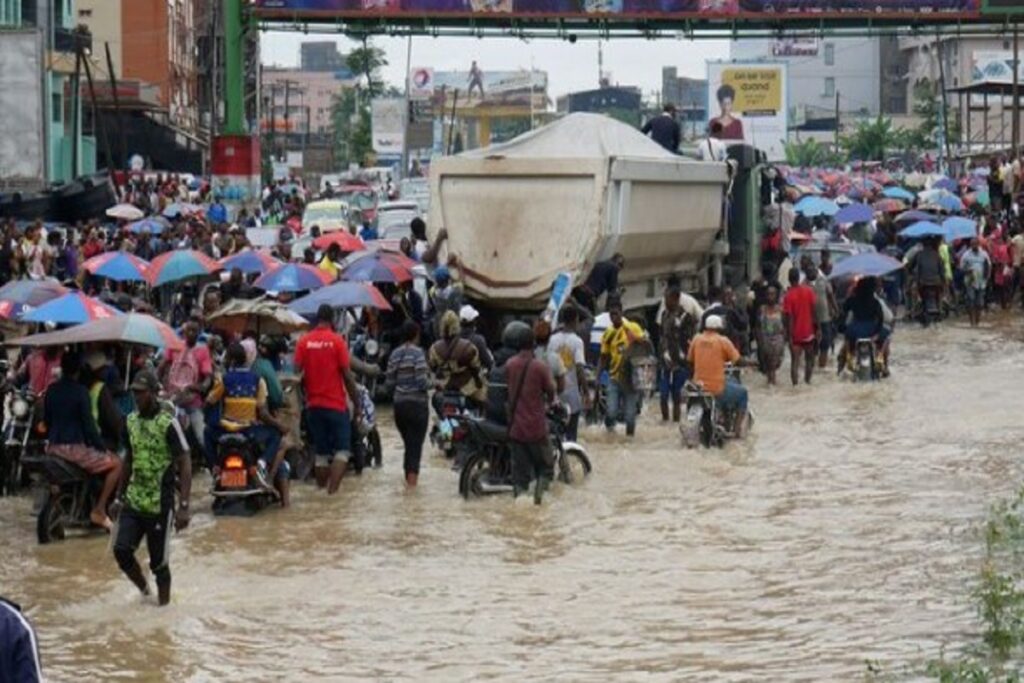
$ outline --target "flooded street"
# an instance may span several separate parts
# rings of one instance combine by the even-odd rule
[[[206,492],[193,502],[194,524],[172,541],[173,601],[165,610],[144,603],[118,569],[102,537],[37,546],[28,498],[0,499],[0,593],[23,605],[38,629],[45,673],[53,680],[259,680],[348,679],[471,680],[522,677],[547,680],[851,680],[861,676],[869,659],[892,671],[937,656],[943,643],[954,647],[971,639],[977,627],[968,592],[981,548],[976,530],[988,505],[1020,483],[1024,423],[1018,417],[1024,357],[1017,314],[1010,323],[973,332],[957,321],[927,332],[904,324],[897,332],[892,379],[868,386],[839,382],[830,369],[811,387],[766,389],[762,377],[746,373],[757,420],[751,440],[719,451],[683,451],[675,428],[654,423],[649,410],[635,444],[593,429],[584,434],[596,471],[580,489],[557,488],[543,507],[515,505],[506,497],[468,503],[458,498],[456,479],[440,457],[429,456],[418,492],[402,493],[400,441],[392,428],[385,428],[385,468],[346,481],[335,500],[304,486],[296,488],[291,512],[269,511],[252,519],[212,518]]]

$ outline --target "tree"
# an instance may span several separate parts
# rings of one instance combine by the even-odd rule
[[[906,133],[904,129],[894,127],[891,119],[879,115],[874,121],[860,121],[851,135],[842,137],[841,143],[851,159],[863,161],[884,161],[888,153],[902,149],[906,143]]]
[[[836,155],[826,146],[812,138],[805,140],[784,141],[784,147],[786,163],[791,166],[806,168],[807,167],[826,167],[836,165]]]
[[[384,50],[373,46],[364,41],[363,47],[353,49],[347,56],[346,61],[347,65],[352,72],[361,78],[365,78],[365,84],[361,83],[356,87],[361,87],[369,98],[380,96],[385,90],[385,85],[380,76],[380,70],[388,64]]]
[[[934,85],[926,79],[915,84],[913,88],[913,113],[921,119],[921,123],[912,131],[911,139],[915,150],[930,149],[938,147],[941,139],[940,132],[942,125],[942,111],[941,100],[937,93]],[[960,139],[960,123],[958,113],[954,107],[948,107],[946,111],[946,127],[950,141]]]
[[[365,42],[362,46],[351,51],[346,58],[347,67],[362,80],[355,88],[347,88],[335,95],[332,104],[332,117],[335,158],[339,164],[348,165],[353,163],[364,165],[372,153],[371,100],[391,91],[380,77],[380,69],[387,65],[384,51]]]

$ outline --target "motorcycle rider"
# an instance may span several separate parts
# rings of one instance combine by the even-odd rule
[[[184,530],[190,522],[189,505],[191,486],[191,459],[188,443],[179,422],[169,413],[161,410],[158,401],[160,384],[156,374],[144,369],[137,374],[131,385],[137,408],[127,419],[128,447],[126,463],[120,483],[118,530],[113,545],[113,553],[120,568],[145,596],[150,594],[149,586],[134,555],[142,539],[146,538],[150,559],[150,568],[156,579],[159,606],[167,605],[170,599],[171,577],[169,566],[170,533],[172,522],[176,531]],[[176,481],[179,495],[178,509],[174,511]]]
[[[513,478],[514,495],[518,497],[527,491],[531,481],[536,480],[534,492],[534,504],[541,504],[543,494],[553,477],[554,458],[548,428],[546,406],[557,397],[556,384],[548,364],[535,358],[535,337],[532,329],[525,327],[514,341],[518,352],[506,364],[509,399],[508,418]]]
[[[461,307],[459,311],[459,316],[461,328],[460,335],[464,338],[472,342],[478,351],[482,367],[484,368],[485,372],[489,372],[494,364],[494,359],[487,346],[484,336],[477,332],[476,322],[480,314],[472,305],[466,304]]]
[[[264,487],[269,488],[271,479],[280,496],[283,508],[289,504],[288,487],[290,467],[281,448],[282,435],[288,432],[288,426],[276,419],[270,412],[267,405],[267,385],[264,379],[247,364],[246,350],[241,343],[235,342],[228,347],[226,358],[226,371],[216,381],[207,398],[207,404],[221,406],[221,422],[212,428],[215,443],[224,433],[242,433],[259,454],[257,461],[257,478]]]
[[[725,321],[720,315],[710,315],[704,321],[704,331],[698,334],[691,343],[686,358],[692,369],[693,381],[715,397],[722,409],[735,411],[733,431],[738,438],[742,438],[742,429],[745,424],[748,405],[748,393],[746,387],[734,380],[726,378],[726,364],[730,363],[741,366],[752,364],[743,358],[729,339],[724,335]]]
[[[486,400],[486,382],[483,378],[481,361],[476,347],[472,342],[460,336],[460,326],[457,314],[452,310],[447,310],[441,318],[439,327],[440,339],[429,348],[428,365],[440,384],[443,392],[459,392],[470,401],[479,404]],[[434,394],[434,409],[440,414],[441,392]]]
[[[838,363],[838,371],[842,372],[848,359],[851,358],[858,339],[874,339],[879,348],[883,348],[887,341],[888,335],[885,329],[885,316],[881,304],[876,296],[877,282],[875,277],[863,277],[855,284],[853,292],[844,303],[840,321],[845,341]]]
[[[112,523],[107,514],[107,503],[113,494],[121,475],[122,461],[112,452],[106,450],[92,414],[89,392],[79,381],[81,362],[78,353],[66,352],[61,359],[61,378],[48,388],[44,402],[44,421],[47,426],[48,447],[47,453],[61,458],[80,467],[91,475],[101,475],[104,479],[101,491],[89,516],[92,524],[110,531]]]
[[[164,378],[164,384],[176,405],[186,412],[190,426],[195,437],[195,444],[203,444],[205,435],[205,420],[203,408],[203,398],[212,384],[213,372],[213,363],[210,349],[204,344],[198,344],[201,328],[200,321],[194,316],[182,326],[182,336],[186,344],[183,350],[168,350],[157,376]],[[207,463],[211,454],[205,454]]]

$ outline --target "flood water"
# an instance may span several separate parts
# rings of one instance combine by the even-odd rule
[[[763,377],[746,374],[758,420],[750,441],[718,451],[683,451],[676,430],[645,416],[636,443],[595,430],[584,434],[596,471],[580,489],[557,488],[540,509],[504,497],[466,503],[457,496],[455,476],[439,456],[427,457],[418,492],[403,493],[398,434],[385,427],[385,469],[347,480],[335,499],[305,486],[295,487],[294,508],[246,519],[212,518],[207,493],[193,501],[194,524],[172,541],[173,602],[163,610],[143,601],[117,568],[104,537],[75,538],[43,548],[36,545],[28,498],[0,499],[0,593],[22,604],[38,629],[45,672],[51,680],[501,680],[848,680],[861,678],[870,659],[895,672],[974,639],[978,630],[968,590],[977,573],[980,546],[977,528],[990,504],[1020,483],[1024,422],[1020,418],[1024,347],[1017,318],[975,332],[954,321],[929,332],[905,326],[898,330],[891,379],[868,386],[838,381],[829,370],[811,387],[765,389]]]

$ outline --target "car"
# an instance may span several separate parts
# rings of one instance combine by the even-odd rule
[[[411,221],[421,215],[418,205],[414,202],[406,201],[381,203],[378,208],[377,219],[377,232],[381,239],[394,240],[399,240],[405,237],[411,237]]]
[[[303,215],[302,222],[303,228],[307,230],[314,226],[319,226],[321,233],[326,233],[349,228],[350,210],[348,203],[335,199],[311,201],[307,206]]]
[[[379,194],[371,186],[363,184],[347,184],[336,189],[335,196],[339,199],[347,203],[352,214],[358,211],[361,218],[373,222],[376,218]]]

